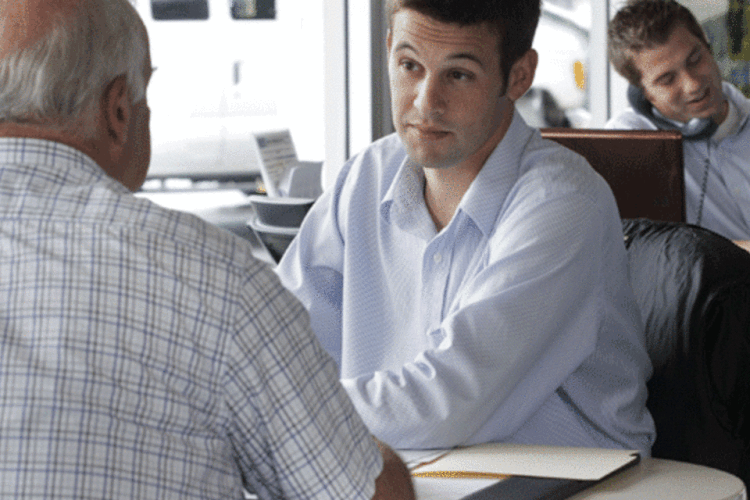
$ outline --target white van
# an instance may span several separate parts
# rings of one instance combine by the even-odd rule
[[[292,49],[305,53],[284,40],[285,32],[300,31],[300,14],[291,8],[283,20],[277,11],[275,0],[131,0],[144,21],[151,41],[152,65],[156,68],[147,93],[151,109],[152,155],[149,177],[185,177],[218,179],[253,174],[259,171],[251,146],[252,132],[291,128],[289,118],[295,102],[288,86],[292,72],[288,68]]]

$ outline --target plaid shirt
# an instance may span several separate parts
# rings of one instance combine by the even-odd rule
[[[240,499],[244,488],[256,491],[261,498],[371,498],[382,465],[380,454],[338,382],[336,365],[321,348],[308,327],[307,315],[267,267],[253,258],[246,242],[186,214],[167,210],[133,196],[79,151],[57,143],[26,139],[0,139],[0,462],[0,498],[79,499]]]

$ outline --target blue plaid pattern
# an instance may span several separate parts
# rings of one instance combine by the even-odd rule
[[[57,143],[27,139],[0,139],[0,454],[0,498],[79,499],[240,499],[247,488],[264,498],[371,498],[382,463],[380,454],[337,379],[337,367],[311,334],[306,313],[266,266],[253,258],[246,242],[184,213],[167,210],[132,195],[81,152]]]

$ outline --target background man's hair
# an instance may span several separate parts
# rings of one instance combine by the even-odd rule
[[[146,34],[139,16],[128,0],[83,0],[73,15],[58,15],[53,21],[53,27],[33,45],[10,51],[0,61],[0,122],[42,125],[88,139],[96,133],[95,111],[104,90],[118,76],[125,75],[132,101],[136,102],[145,96],[146,85],[144,72],[148,50]]]
[[[709,43],[703,30],[694,15],[685,7],[672,0],[631,0],[621,9],[609,23],[608,32],[608,56],[616,71],[624,77],[634,86],[641,87],[641,72],[635,67],[634,56],[644,49],[650,49],[665,43],[675,28],[680,25],[685,26],[687,30],[698,38],[709,48]]]
[[[453,23],[463,26],[487,23],[497,31],[501,41],[499,50],[502,75],[506,83],[510,70],[514,63],[531,48],[541,11],[541,0],[386,0],[386,15],[391,27],[394,14],[403,9],[410,9],[444,23]]]

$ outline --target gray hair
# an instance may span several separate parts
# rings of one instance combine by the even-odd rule
[[[91,139],[96,134],[96,112],[99,101],[107,86],[118,76],[125,75],[132,103],[144,98],[146,90],[144,70],[148,53],[147,35],[139,16],[128,0],[83,0],[74,15],[58,15],[47,33],[35,43],[27,47],[13,49],[0,60],[0,122],[41,125],[68,132],[84,139]]]

